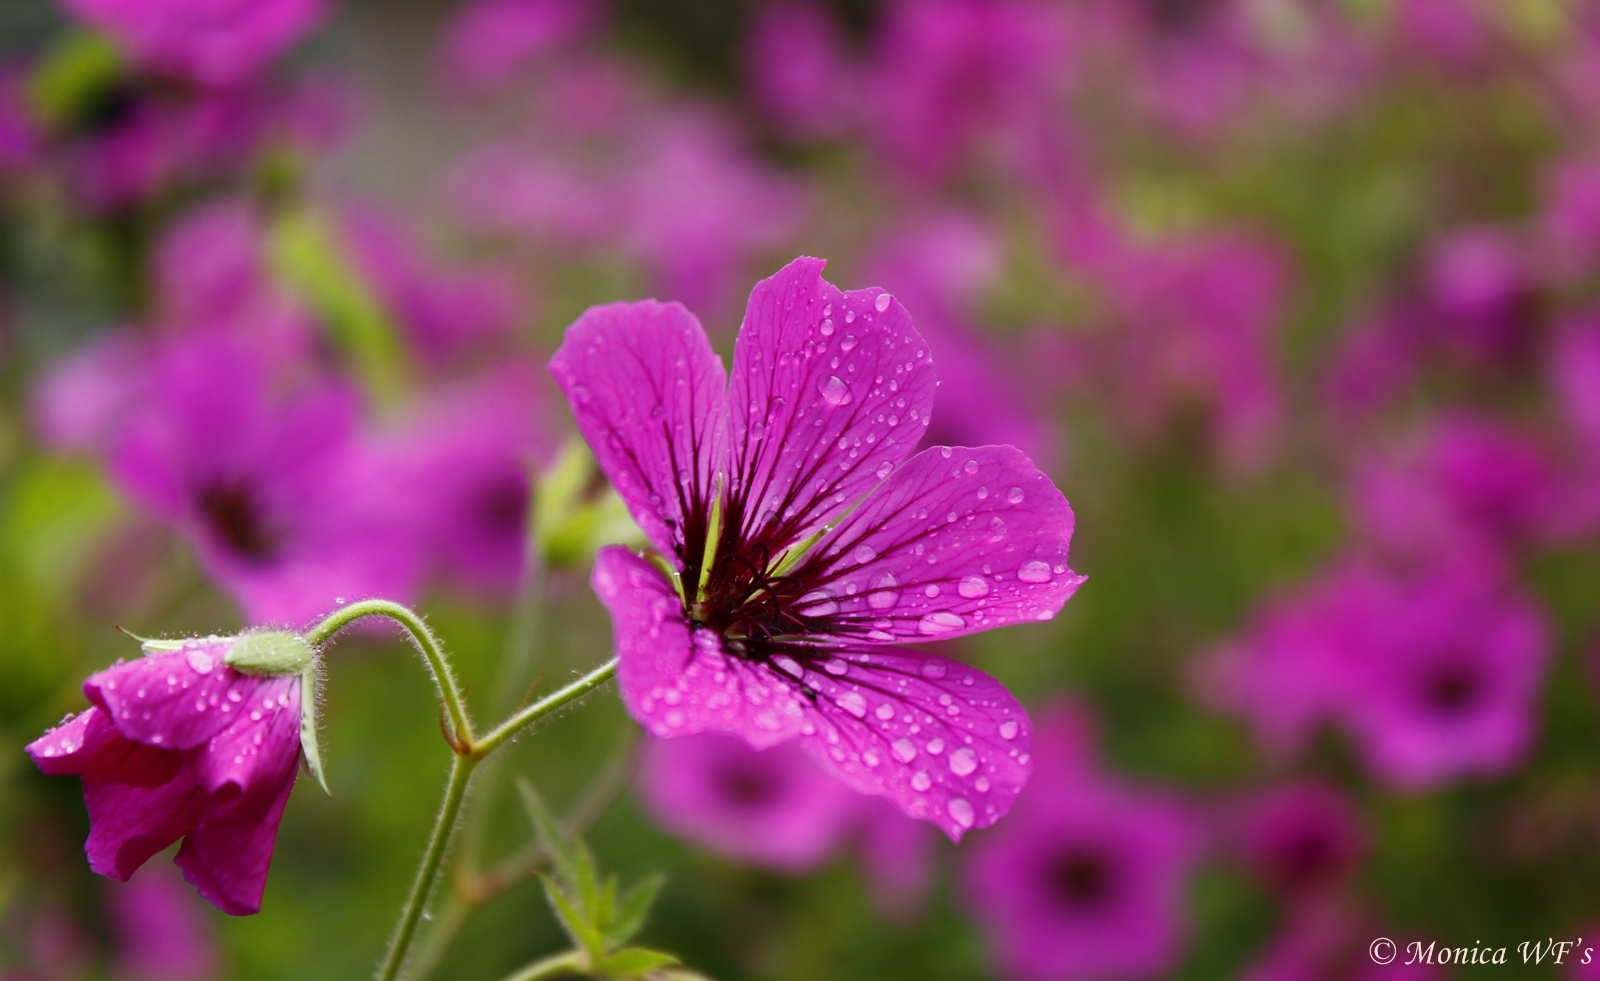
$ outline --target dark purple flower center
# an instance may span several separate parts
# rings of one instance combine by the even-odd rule
[[[1427,707],[1441,716],[1457,716],[1466,714],[1479,704],[1484,693],[1483,678],[1473,666],[1461,663],[1448,663],[1437,667],[1424,676],[1422,696]]]
[[[727,800],[742,808],[759,808],[772,802],[778,795],[779,788],[778,783],[769,772],[745,764],[725,765],[717,774],[717,785]]]
[[[520,472],[500,475],[478,487],[473,504],[473,512],[481,528],[495,539],[520,539],[526,523],[531,491],[526,476]]]
[[[1073,847],[1059,854],[1044,867],[1045,885],[1049,895],[1064,909],[1073,913],[1092,913],[1108,908],[1117,896],[1116,870],[1110,857],[1101,851],[1080,847]]]
[[[1344,850],[1331,838],[1327,828],[1306,826],[1298,828],[1277,843],[1269,859],[1269,873],[1275,885],[1286,891],[1299,892],[1318,886],[1334,878],[1344,864]]]
[[[1146,0],[1147,11],[1153,26],[1159,33],[1179,35],[1198,31],[1211,16],[1218,4],[1217,0]]]
[[[223,480],[204,486],[196,496],[199,509],[210,531],[236,555],[251,562],[263,562],[273,558],[283,537],[269,523],[257,494],[247,483],[235,480]]]

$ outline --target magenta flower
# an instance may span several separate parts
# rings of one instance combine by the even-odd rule
[[[150,71],[177,76],[210,86],[231,86],[248,79],[311,30],[323,16],[324,0],[63,0],[68,13],[115,38],[135,62]]]
[[[651,741],[645,748],[639,771],[640,792],[650,811],[663,826],[716,852],[744,862],[790,873],[809,872],[833,857],[851,823],[859,797],[820,769],[795,743],[783,743],[758,752],[736,737],[709,732],[685,738]]]
[[[1156,978],[1172,968],[1181,952],[1185,931],[1184,903],[1187,878],[1198,855],[1199,837],[1195,821],[1178,803],[1158,794],[1129,788],[1081,763],[1084,752],[1075,721],[1055,713],[1037,727],[1037,773],[1009,822],[983,840],[968,858],[962,874],[969,906],[989,937],[998,973],[1020,981],[1059,981]]]
[[[110,919],[116,935],[116,976],[131,981],[207,981],[218,976],[218,953],[196,903],[172,873],[153,865],[123,886],[111,889],[108,899]]]
[[[951,638],[1016,622],[1050,619],[1083,580],[1066,565],[1074,517],[1063,495],[1013,447],[935,448],[910,456],[928,421],[935,380],[930,352],[901,305],[878,289],[843,293],[821,278],[822,261],[802,257],[753,289],[728,380],[698,321],[681,306],[650,301],[593,308],[573,325],[550,365],[603,469],[660,555],[661,566],[616,547],[600,553],[593,585],[613,617],[622,694],[632,714],[658,737],[715,731],[737,734],[758,749],[797,739],[828,771],[863,793],[885,796],[913,817],[930,820],[954,838],[1003,817],[1028,774],[1028,720],[1020,704],[995,680],[951,660],[895,646],[908,641]]]
[[[295,635],[266,633],[180,642],[144,642],[148,656],[95,673],[82,686],[91,707],[26,747],[42,773],[81,776],[92,828],[85,848],[93,871],[124,882],[151,857],[182,838],[175,862],[203,896],[229,915],[245,915],[259,911],[278,825],[301,761],[303,740],[314,740],[310,693],[303,690],[313,661],[310,649]],[[314,742],[305,746],[315,762]]]
[[[1243,854],[1259,878],[1276,893],[1294,900],[1317,896],[1346,881],[1364,854],[1367,838],[1355,807],[1346,796],[1325,782],[1307,779],[1272,788],[1249,802],[1242,835]]]
[[[236,597],[250,622],[299,625],[334,608],[339,598],[408,597],[414,589],[420,557],[415,538],[407,533],[402,505],[393,492],[397,476],[356,438],[356,394],[336,382],[312,382],[286,396],[272,390],[260,360],[249,349],[225,336],[197,333],[167,347],[151,367],[144,396],[134,408],[112,452],[112,472],[118,486],[141,506],[172,524],[193,543],[204,569]]]
[[[759,8],[746,40],[745,71],[754,99],[784,135],[799,139],[835,138],[843,135],[859,122],[863,111],[861,69],[849,59],[841,30],[826,6],[807,0],[786,0]]]
[[[476,0],[457,9],[450,18],[443,44],[443,68],[452,82],[470,94],[490,94],[508,85],[527,64],[545,53],[589,35],[601,19],[600,5],[589,0]]]

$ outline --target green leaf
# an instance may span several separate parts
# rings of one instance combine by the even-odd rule
[[[545,894],[560,924],[573,943],[587,952],[592,960],[598,960],[602,952],[602,939],[597,931],[585,919],[557,883],[547,876],[540,875]]]
[[[558,880],[566,887],[573,888],[578,880],[577,859],[556,819],[534,787],[525,777],[517,775],[516,782],[523,807],[533,825],[538,841],[549,856]]]
[[[597,908],[593,918],[595,926],[602,936],[608,936],[615,910],[618,886],[617,877],[612,874],[605,877],[604,886],[600,892]],[[608,948],[613,945],[607,944]]]
[[[623,894],[618,902],[615,915],[607,930],[606,943],[608,948],[617,947],[628,942],[642,927],[665,882],[665,875],[656,874],[634,885]]]
[[[633,947],[617,951],[597,963],[596,973],[609,978],[623,979],[634,978],[662,967],[678,964],[679,960],[671,954],[639,947]]]
[[[580,907],[592,923],[600,923],[600,894],[598,873],[592,854],[581,839],[572,839],[572,849],[576,877],[574,885]]]

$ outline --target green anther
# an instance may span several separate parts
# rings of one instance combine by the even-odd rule
[[[721,493],[722,481],[719,473],[711,509],[706,540],[700,568],[696,602],[703,602],[705,598],[705,589],[709,579],[712,566],[716,556],[717,544],[720,537],[721,515]]]

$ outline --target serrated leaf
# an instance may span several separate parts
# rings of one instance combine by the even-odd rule
[[[576,859],[567,839],[553,815],[535,788],[525,777],[518,775],[516,781],[522,805],[532,824],[539,842],[549,856],[558,878],[564,886],[573,887],[577,878]]]
[[[606,940],[607,947],[617,947],[629,941],[642,927],[665,882],[665,875],[656,874],[636,884],[624,892],[617,904],[615,915],[607,931]]]
[[[301,700],[302,710],[300,732],[301,746],[308,769],[326,794],[331,798],[331,791],[326,780],[321,759],[317,728],[318,672],[313,664],[302,671],[302,685]]]
[[[632,947],[615,952],[599,962],[595,972],[607,978],[622,979],[634,978],[659,968],[678,964],[680,960],[671,954],[639,947]]]
[[[541,874],[540,878],[548,901],[560,924],[574,944],[587,952],[592,960],[597,960],[601,954],[601,938],[598,932],[586,921],[557,883],[547,876]]]

